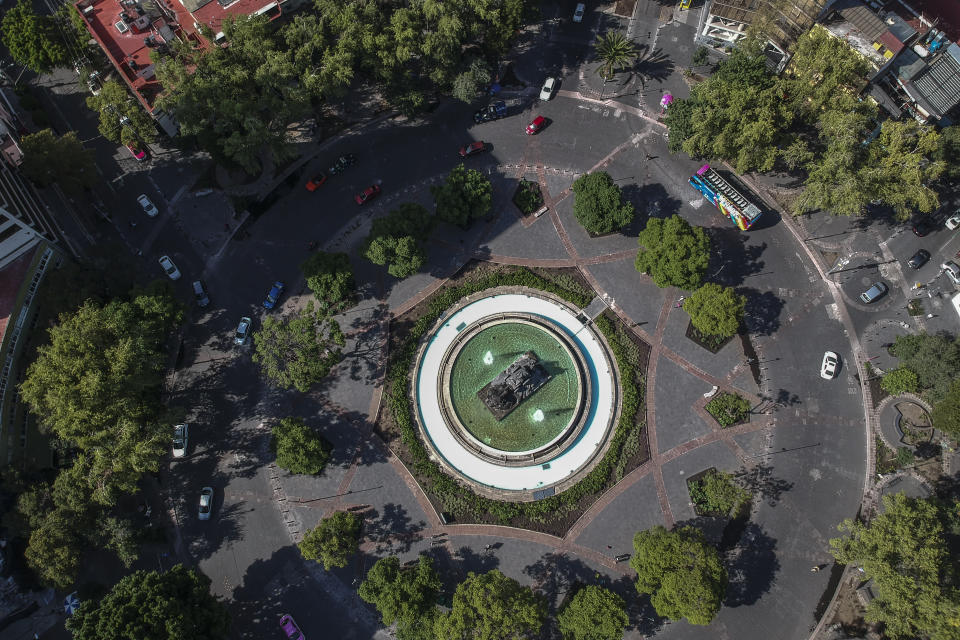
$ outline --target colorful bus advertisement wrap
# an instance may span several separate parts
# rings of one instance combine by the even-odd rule
[[[689,179],[689,183],[742,230],[748,230],[762,213],[760,209],[748,200],[706,163]]]

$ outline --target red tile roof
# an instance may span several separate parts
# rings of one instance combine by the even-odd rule
[[[210,0],[192,11],[192,15],[197,22],[209,26],[215,35],[222,31],[221,25],[224,19],[229,16],[251,15],[270,11],[273,19],[280,15],[278,0],[237,0],[223,7],[219,0]],[[274,12],[273,6],[277,7]]]
[[[31,266],[34,256],[40,245],[39,244],[13,261],[0,271],[0,344],[12,314],[17,311],[14,306]]]
[[[157,9],[146,10],[135,0],[78,0],[75,7],[83,18],[89,30],[126,83],[149,112],[153,112],[153,103],[163,89],[153,72],[153,64],[150,58],[150,50],[176,38],[192,40],[201,45],[206,44],[195,31],[188,13],[178,4],[181,12],[171,11],[171,15],[177,15],[178,23],[169,19]],[[117,26],[121,21],[127,27],[123,32]]]

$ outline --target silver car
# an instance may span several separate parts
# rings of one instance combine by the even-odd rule
[[[237,327],[234,342],[237,345],[244,345],[248,337],[251,325],[251,319],[248,317],[242,317]]]
[[[164,255],[159,258],[158,262],[166,274],[172,280],[177,280],[181,277],[181,273],[171,259],[166,255]]]
[[[860,300],[865,304],[869,304],[874,302],[885,294],[888,290],[887,285],[883,282],[877,282],[870,287],[867,291],[863,292],[860,296]]]
[[[173,457],[178,458],[185,457],[188,443],[188,424],[180,424],[175,426],[174,425],[173,448]]]
[[[213,495],[214,493],[212,487],[205,487],[201,490],[198,514],[199,520],[209,520],[213,504]]]

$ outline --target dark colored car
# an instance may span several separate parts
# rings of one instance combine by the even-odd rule
[[[538,115],[526,128],[526,134],[530,135],[535,134],[544,128],[547,122],[544,117]]]
[[[485,142],[481,141],[475,141],[459,149],[459,154],[463,159],[473,155],[481,153],[487,150],[487,146]]]
[[[374,184],[355,196],[355,200],[358,205],[362,205],[380,195],[381,191],[380,187],[378,185]]]
[[[474,113],[474,120],[476,123],[480,123],[498,119],[505,117],[507,113],[506,103],[503,101],[496,101],[484,108],[479,110]]]
[[[913,233],[919,237],[923,237],[927,235],[932,229],[931,225],[926,221],[919,221],[913,225],[912,229]]]
[[[930,258],[930,253],[924,249],[919,249],[908,261],[908,265],[914,269],[920,269]]]
[[[276,281],[268,293],[262,305],[267,309],[273,309],[276,305],[278,301],[285,289],[285,284],[280,281]]]

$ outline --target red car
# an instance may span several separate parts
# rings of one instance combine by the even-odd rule
[[[486,143],[482,141],[475,141],[466,146],[460,148],[459,155],[464,158],[486,151],[487,149]]]
[[[284,614],[280,620],[280,628],[285,634],[286,640],[305,640],[305,637],[293,618],[288,614]]]
[[[355,200],[358,205],[362,205],[375,198],[382,192],[378,185],[374,184],[355,196]]]
[[[127,144],[126,146],[130,153],[135,157],[137,161],[143,161],[146,159],[147,155],[145,151],[138,149],[135,145],[131,144]]]
[[[315,191],[319,187],[324,184],[327,179],[326,173],[320,172],[311,178],[305,185],[307,190],[311,192]]]
[[[536,133],[542,129],[546,124],[546,119],[542,116],[537,116],[526,128],[526,134],[531,135]]]

